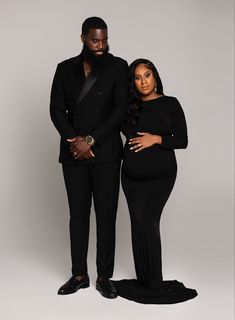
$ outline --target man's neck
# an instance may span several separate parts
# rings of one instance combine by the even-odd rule
[[[92,69],[92,68],[91,64],[87,61],[84,60],[83,63],[84,72],[86,79],[90,73]]]

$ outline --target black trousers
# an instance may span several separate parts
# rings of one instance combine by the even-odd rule
[[[158,287],[163,280],[162,271],[161,246],[160,227],[160,220],[163,208],[169,197],[175,182],[176,176],[176,170],[168,174],[160,175],[156,179],[148,180],[134,180],[129,178],[122,172],[122,185],[127,201],[131,220],[132,242],[135,268],[138,281],[143,285],[150,288]]]
[[[89,234],[89,226],[92,197],[93,195],[94,207],[96,215],[97,233],[97,257],[96,259],[98,276],[111,278],[113,274],[114,262],[115,240],[115,226],[118,201],[120,178],[120,162],[107,163],[92,165],[80,166],[66,165],[62,165],[65,184],[67,192],[70,214],[70,237],[72,265],[72,275],[83,275],[87,274],[87,257]]]

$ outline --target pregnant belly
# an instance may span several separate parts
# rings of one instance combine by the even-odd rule
[[[123,173],[130,177],[130,178],[138,180],[153,179],[163,174],[167,174],[177,169],[177,164],[175,156],[174,150],[168,150],[159,148],[159,146],[155,145],[149,148],[147,148],[139,152],[135,153],[134,151],[130,150],[127,144],[124,149],[124,158],[122,168]]]

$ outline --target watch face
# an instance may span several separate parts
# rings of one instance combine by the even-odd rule
[[[88,144],[92,144],[93,140],[94,139],[90,136],[88,136],[86,137],[86,141]]]

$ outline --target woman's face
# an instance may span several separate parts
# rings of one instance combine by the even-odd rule
[[[134,77],[135,75],[134,81],[136,88],[139,94],[144,98],[154,96],[156,95],[155,90],[156,85],[156,81],[154,77],[153,71],[147,68],[145,64],[140,64],[135,68]]]

